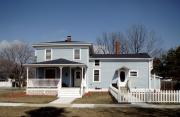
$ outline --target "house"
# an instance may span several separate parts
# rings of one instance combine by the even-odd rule
[[[35,44],[31,45],[35,48],[36,63],[24,64],[27,68],[27,86],[26,90],[27,94],[32,95],[56,95],[59,97],[66,97],[70,96],[77,97],[81,97],[86,93],[92,91],[108,91],[110,84],[117,83],[117,78],[119,87],[127,87],[131,90],[136,89],[152,89],[151,80],[152,80],[151,73],[152,67],[153,69],[152,63],[153,59],[147,53],[133,54],[93,54],[93,44],[91,43],[76,41],[72,41],[69,35],[65,41],[45,42]],[[35,77],[29,77],[29,69],[33,68],[35,69]],[[116,51],[119,51],[118,48],[116,48]]]

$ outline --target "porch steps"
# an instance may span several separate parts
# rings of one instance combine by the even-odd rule
[[[80,88],[61,88],[59,92],[58,93],[58,97],[73,97],[80,98],[81,96],[80,92]]]

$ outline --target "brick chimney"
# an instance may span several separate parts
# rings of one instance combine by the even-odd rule
[[[120,42],[121,41],[117,40],[115,42],[114,48],[115,46],[115,54],[120,54]]]
[[[67,36],[67,39],[64,41],[68,42],[71,42],[71,36]]]

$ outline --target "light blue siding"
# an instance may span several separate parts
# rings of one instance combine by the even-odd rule
[[[89,61],[89,48],[87,47],[71,47],[61,48],[57,48],[51,47],[53,48],[48,48],[53,50],[51,50],[52,52],[52,60],[62,58],[69,60],[78,62],[83,63],[87,65]],[[36,51],[37,61],[38,62],[46,61],[45,60],[45,49],[47,48],[39,48],[34,51]],[[73,57],[73,52],[75,48],[77,48],[81,50],[81,59],[79,60],[75,60]]]
[[[37,59],[37,62],[40,62],[45,61],[45,49],[36,49],[35,51]]]
[[[159,78],[155,78],[155,80],[152,76],[151,83],[151,88],[154,89],[160,89],[161,87],[161,83],[159,82],[161,82]]]
[[[129,62],[132,60],[124,61],[125,60],[121,61],[122,60],[112,62],[103,60],[103,61],[100,62],[100,67],[95,67],[94,65],[94,61],[91,61],[89,67],[89,75],[88,84],[89,88],[108,88],[111,83],[111,82],[113,78],[117,77],[117,72],[115,71],[123,67],[127,67],[130,70],[134,70],[138,71],[138,77],[136,78],[129,77],[129,72],[127,75],[127,80],[130,80],[130,88],[148,88],[148,86],[149,78],[148,80],[149,70],[148,71],[149,66],[148,61],[137,62],[135,61]],[[100,69],[100,82],[93,82],[93,69]]]

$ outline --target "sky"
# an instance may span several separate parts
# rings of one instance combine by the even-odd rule
[[[91,42],[95,42],[96,38],[102,35],[103,32],[121,32],[126,33],[129,27],[135,24],[140,24],[145,25],[147,29],[155,31],[157,36],[160,41],[160,47],[168,49],[180,45],[180,0],[0,0],[0,41],[6,40],[10,42],[14,40],[24,41],[31,44],[34,43],[46,41],[51,41],[64,40],[67,35],[71,35],[73,40],[77,40]]]

